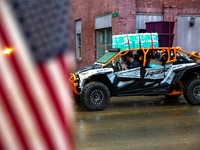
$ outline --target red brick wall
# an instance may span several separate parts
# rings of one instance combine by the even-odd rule
[[[136,12],[139,13],[145,13],[158,14],[162,14],[163,12],[163,0],[136,0]]]
[[[164,2],[164,20],[167,21],[175,21],[174,34],[175,34],[174,39],[173,46],[177,46],[177,25],[178,13],[178,9],[176,5],[176,4],[169,2]]]
[[[95,16],[97,16],[109,13],[114,13],[118,12],[119,16],[112,19],[112,29],[113,35],[122,34],[135,33],[135,21],[136,19],[135,14],[139,13],[152,14],[163,14],[164,20],[169,21],[176,21],[174,32],[175,36],[174,41],[174,46],[178,45],[177,44],[177,21],[178,15],[200,15],[200,0],[71,0],[73,8],[74,19],[73,20],[75,26],[75,20],[82,19],[82,60],[76,60],[77,68],[81,68],[87,65],[93,64],[96,60],[96,45],[95,22]],[[75,42],[74,43],[74,52],[75,50]],[[75,41],[75,36],[73,40]],[[75,34],[75,28],[74,31]]]
[[[136,0],[136,13],[142,13],[159,14],[163,14],[164,17],[164,21],[176,21],[174,29],[174,35],[175,33],[174,39],[173,46],[177,46],[177,23],[178,15],[199,15],[200,13],[200,0]]]
[[[136,0],[136,12],[139,13],[164,13],[164,7],[177,8],[178,10],[178,14],[191,14],[196,15],[200,14],[200,0]]]
[[[82,67],[89,64],[91,62],[89,61],[94,61],[93,54],[92,52],[94,52],[93,37],[94,32],[93,34],[94,27],[92,9],[91,10],[92,6],[91,4],[90,6],[91,0],[86,0],[88,1],[87,3],[83,0],[76,0],[78,1],[73,1],[72,5],[73,7],[74,20],[82,19],[81,20],[82,24],[82,60],[76,60],[76,64],[80,69]],[[76,45],[74,43],[74,50],[76,49]],[[74,38],[74,42],[76,40],[75,36]],[[75,32],[75,27],[74,29],[74,34]],[[75,21],[74,24],[75,26]],[[83,62],[84,59],[84,64]],[[76,59],[76,57],[74,58]]]
[[[81,19],[82,25],[82,60],[76,60],[76,59],[75,55],[74,57],[76,61],[77,69],[81,68],[85,66],[93,64],[96,60],[96,43],[95,24],[95,16],[97,16],[109,13],[113,13],[118,12],[119,6],[119,0],[73,0],[71,1],[73,8],[73,14],[74,20],[76,20]],[[113,34],[118,34],[119,32],[117,25],[118,21],[118,17],[114,18],[113,19],[112,25]],[[74,43],[74,52],[76,48],[75,46],[75,42]],[[75,27],[74,29],[74,34],[75,32]],[[75,26],[75,21],[74,24]],[[75,36],[74,39],[75,40]]]
[[[119,0],[119,20],[118,22],[119,34],[126,34],[135,33],[135,23],[136,25],[135,21],[136,7],[135,0]]]

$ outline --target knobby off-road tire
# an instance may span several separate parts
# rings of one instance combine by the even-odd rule
[[[81,93],[81,100],[85,106],[88,110],[96,111],[99,110],[103,110],[108,104],[110,100],[110,92],[108,88],[103,83],[94,81],[96,82],[91,82],[85,85]]]
[[[196,79],[198,78],[194,79],[191,79],[186,85],[184,89],[184,96],[186,100],[189,104],[196,105],[200,105],[200,79]]]
[[[175,99],[181,96],[181,94],[177,94],[179,95],[165,95],[166,98],[171,99]]]

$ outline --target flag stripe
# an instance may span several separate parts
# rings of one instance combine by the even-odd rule
[[[63,89],[68,89],[63,92],[67,95],[68,99],[69,100],[63,100],[64,107],[63,108],[66,114],[67,113],[71,115],[68,115],[69,119],[72,121],[74,113],[73,115],[74,110],[72,108],[74,107],[68,107],[70,106],[69,103],[70,101],[71,106],[73,103],[73,105],[75,104],[72,98],[72,92],[71,87],[69,83],[69,75],[70,75],[68,70],[69,70],[71,69],[66,69],[72,67],[69,65],[73,65],[73,64],[69,62],[69,60],[71,56],[69,54],[66,55],[66,54],[59,57],[60,74],[62,75],[61,77],[64,82],[63,85],[66,87]]]
[[[2,84],[5,89],[6,95],[10,96],[9,97],[9,103],[11,106],[13,111],[16,116],[20,126],[22,130],[26,140],[28,141],[29,147],[39,150],[45,149],[44,146],[45,146],[43,137],[38,133],[42,132],[39,129],[37,122],[35,121],[35,117],[30,107],[32,107],[27,103],[29,100],[25,98],[24,93],[19,82],[16,78],[16,76],[12,66],[9,60],[9,56],[4,54],[5,55],[0,55],[0,63],[4,65],[1,65],[1,73],[2,79],[4,79],[1,84]],[[0,48],[2,48],[3,43],[1,39],[0,40]]]
[[[9,43],[7,39],[3,29],[3,25],[2,21],[3,23],[1,12],[0,14],[0,31],[1,35],[0,33],[0,38],[4,40],[3,41],[6,49],[7,47],[8,49]],[[2,50],[1,48],[0,51],[3,51],[4,50],[2,46]]]
[[[2,150],[6,150],[8,148],[5,148],[5,145],[3,146],[1,138],[0,137],[1,142],[0,140],[0,149]]]
[[[17,134],[19,138],[24,149],[29,150],[29,148],[27,144],[26,140],[22,133],[22,129],[20,129],[20,127],[19,123],[16,118],[16,116],[15,116],[13,111],[9,103],[8,102],[8,98],[6,96],[5,92],[3,91],[2,84],[0,84],[0,92],[3,99],[1,102],[5,107],[7,111],[8,110],[10,116],[13,124],[15,126]],[[0,80],[2,80],[1,78],[0,76]]]
[[[71,136],[72,134],[70,130],[71,126],[70,128],[69,126],[66,122],[65,119],[67,118],[65,118],[61,108],[62,107],[60,103],[59,105],[59,100],[57,96],[56,98],[55,90],[53,89],[53,85],[51,84],[50,79],[44,66],[43,65],[39,65],[39,68],[40,70],[46,85],[46,87],[48,90],[51,96],[55,107],[56,107],[57,113],[58,113],[60,117],[59,118],[62,123],[62,128],[65,134],[66,137],[67,135],[67,137],[66,141],[67,139],[71,142],[69,142],[71,149],[73,149],[73,137]]]
[[[52,145],[52,141],[50,139],[50,135],[48,133],[47,129],[45,127],[41,117],[38,111],[36,105],[35,107],[33,96],[32,98],[31,93],[28,88],[27,84],[26,84],[20,68],[18,63],[16,59],[16,55],[14,50],[10,55],[10,61],[13,66],[15,73],[16,71],[16,76],[20,82],[21,84],[25,95],[29,101],[31,107],[33,111],[36,116],[37,121],[41,129],[41,131],[44,136],[47,143],[49,147],[49,149],[53,149],[52,150],[56,149],[55,146]],[[13,47],[11,43],[9,43],[8,39],[4,33],[5,30],[3,30],[2,25],[0,22],[1,30],[2,28],[1,32],[3,40],[4,43],[6,40],[6,47]],[[21,139],[26,150],[28,147],[25,139],[22,138],[22,133],[20,132]],[[5,105],[9,108],[9,112],[12,111],[7,102],[7,105]],[[13,119],[15,119],[15,123],[17,123],[15,116],[13,116]],[[19,128],[19,124],[18,123],[18,128]]]
[[[9,113],[5,110],[5,106],[3,106],[3,103],[1,103],[0,108],[0,119],[1,125],[0,123],[1,134],[5,135],[3,137],[3,139],[1,135],[0,137],[0,144],[3,144],[6,148],[4,149],[11,150],[17,150],[21,149],[21,150],[23,149],[20,142],[18,137],[15,131],[14,132],[13,122],[11,121]],[[0,98],[2,101],[2,98],[0,94]],[[3,149],[1,148],[0,148],[1,150]]]
[[[68,94],[68,99],[63,101],[65,101],[65,106],[67,106],[67,103],[71,102],[75,102],[70,98],[72,97],[71,88],[69,84],[69,78],[70,74],[69,69],[70,71],[69,67],[73,68],[72,67],[73,64],[72,63],[70,64],[66,64],[64,60],[65,58],[68,59],[70,59],[68,58],[72,56],[69,55],[69,57],[64,57],[67,55],[61,55],[63,56],[59,56],[60,69],[61,69],[64,81],[65,81],[65,84],[63,84],[67,87],[64,89],[68,89],[64,92]],[[67,133],[69,139],[72,139],[70,140],[71,146],[72,147],[70,148],[75,149],[74,145],[75,145],[74,143],[73,132],[69,130],[73,127],[68,126],[70,125],[68,124],[67,123],[68,128],[67,126],[68,133],[67,131],[68,135]],[[68,110],[65,112],[71,114],[67,116],[68,118],[68,120],[72,120],[72,116],[75,114],[69,113],[75,111],[71,109],[74,108],[69,106],[68,106],[67,109],[65,107],[65,110]],[[62,107],[64,107],[63,105]],[[70,65],[72,66],[69,66]],[[70,102],[67,102],[68,101]]]
[[[70,62],[70,60],[72,56],[69,54],[65,55],[67,54],[63,55],[62,54],[62,58],[61,55],[59,60],[61,73],[59,74],[61,74],[63,79],[65,83],[64,85],[66,86],[65,88],[67,89],[65,93],[69,94],[68,95],[69,100],[67,101],[73,102],[74,105],[74,102],[72,98],[72,91],[71,87],[69,83],[69,79],[70,73],[68,70],[70,70],[69,68],[73,66],[73,63]],[[74,110],[71,110],[71,111],[68,112],[74,112]],[[67,102],[66,99],[65,102]],[[73,116],[73,114],[70,115]],[[70,108],[72,109],[72,107]],[[69,107],[68,109],[70,109]]]
[[[45,83],[44,78],[43,80],[44,84],[43,84],[45,89],[46,89],[49,94],[49,99],[46,100],[49,101],[50,101],[51,105],[49,103],[49,107],[51,107],[46,114],[47,118],[49,116],[48,122],[51,123],[52,129],[53,134],[55,135],[54,137],[56,141],[54,141],[54,142],[62,147],[65,146],[65,148],[68,144],[66,140],[66,133],[64,129],[67,126],[63,127],[63,123],[61,121],[60,117],[61,117],[58,113],[58,111],[56,107],[53,98],[51,96],[50,92],[48,91],[48,87]],[[51,60],[46,63],[42,64],[42,66],[48,77],[48,79],[50,74],[54,74],[54,72],[58,72],[58,66],[56,66],[56,69],[51,71],[55,71],[53,72],[47,72],[49,67],[51,68],[51,66],[56,64],[57,61],[55,60]],[[61,101],[57,96],[57,103],[61,105]],[[56,87],[58,86],[58,83],[54,83],[56,84],[50,84]],[[57,80],[55,78],[51,78],[51,82],[53,79],[53,81]],[[59,76],[56,78],[60,78],[60,76]],[[61,108],[57,108],[60,110],[61,110]],[[64,115],[63,111],[62,114]],[[54,90],[53,92],[55,92]],[[53,115],[53,119],[52,117]],[[66,119],[65,117],[64,119]],[[58,135],[59,134],[61,135]]]

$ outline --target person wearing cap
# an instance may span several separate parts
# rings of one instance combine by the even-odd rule
[[[132,52],[129,52],[126,54],[126,58],[127,62],[124,66],[123,64],[123,69],[126,70],[138,67],[140,67],[140,63],[136,60],[134,58]]]

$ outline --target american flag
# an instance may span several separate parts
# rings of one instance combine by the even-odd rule
[[[71,150],[75,149],[73,137],[73,102],[70,95],[70,89],[68,81],[70,68],[73,64],[73,55],[71,51],[71,24],[70,5],[68,0],[0,0],[0,150]]]

